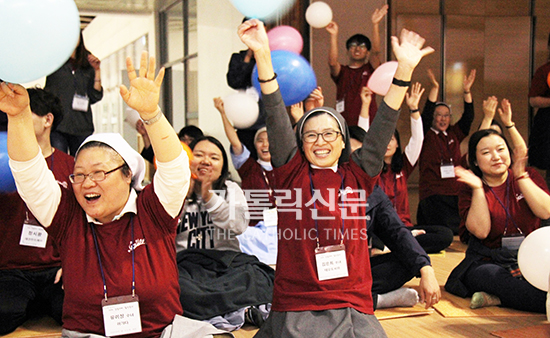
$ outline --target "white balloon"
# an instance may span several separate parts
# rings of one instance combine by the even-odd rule
[[[521,273],[529,283],[541,290],[545,291],[549,291],[550,261],[550,227],[543,227],[534,231],[523,240],[518,252],[518,263]]]
[[[306,20],[311,27],[318,28],[323,28],[327,26],[332,20],[333,16],[332,10],[328,4],[322,1],[318,1],[311,4],[308,7],[305,14]]]
[[[225,112],[229,119],[237,129],[245,129],[250,127],[255,123],[258,118],[259,112],[259,108],[258,101],[251,95],[244,92],[237,92],[227,96],[223,99]]]

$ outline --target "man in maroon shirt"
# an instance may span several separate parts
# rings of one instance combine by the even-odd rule
[[[371,41],[365,35],[359,34],[355,34],[346,41],[346,45],[348,60],[348,65],[343,65],[338,62],[338,25],[333,21],[326,28],[330,35],[329,65],[330,69],[331,77],[337,86],[336,108],[337,112],[341,113],[346,120],[347,124],[351,126],[357,125],[362,103],[360,95],[362,87],[366,86],[368,80],[374,71],[380,64],[380,44],[379,23],[387,13],[388,5],[384,5],[382,8],[375,10],[371,18],[373,25],[373,41],[371,49]],[[369,109],[369,114],[370,122],[372,122],[377,110],[376,100],[372,100]]]
[[[52,240],[34,218],[17,192],[0,193],[0,258],[0,335],[6,334],[14,330],[29,318],[31,309],[51,315],[60,324],[64,294],[61,284],[61,263],[59,253]],[[74,164],[74,158],[51,147],[50,142],[50,133],[59,123],[63,117],[63,110],[57,97],[41,89],[29,89],[29,95],[34,124],[35,134],[47,163],[59,184],[69,188],[68,177],[72,172]]]

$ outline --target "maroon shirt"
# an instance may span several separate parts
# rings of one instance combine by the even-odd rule
[[[0,193],[0,231],[2,234],[0,237],[0,270],[15,269],[27,270],[34,269],[40,269],[52,267],[61,266],[61,261],[57,249],[54,247],[52,238],[49,235],[45,248],[40,248],[28,246],[24,246],[19,244],[27,212],[29,217],[33,224],[38,224],[31,212],[27,209],[26,205],[17,192],[11,193]],[[74,165],[74,158],[59,150],[55,150],[46,160],[48,166],[53,173],[59,184],[66,188],[72,188],[68,178],[73,173]]]
[[[287,197],[282,191],[275,194],[282,199],[277,201],[279,220],[278,229],[279,233],[277,267],[275,274],[273,301],[273,310],[282,312],[291,311],[316,311],[351,307],[363,313],[373,314],[373,305],[371,289],[372,282],[365,217],[367,196],[373,189],[376,179],[369,176],[352,160],[340,166],[337,173],[329,169],[312,169],[302,153],[298,151],[289,162],[281,167],[274,169],[277,180],[277,188],[289,192]],[[317,273],[315,256],[316,240],[315,223],[312,215],[314,207],[311,203],[312,197],[309,173],[311,173],[314,188],[319,191],[325,203],[316,200],[316,208],[319,216],[333,219],[318,219],[320,246],[340,244],[342,223],[341,205],[345,204],[344,241],[349,277],[319,281]],[[338,192],[342,186],[342,179],[348,201],[344,202]],[[363,200],[359,203],[358,189],[364,189]],[[331,204],[329,193],[336,195]]]
[[[241,187],[244,192],[248,202],[250,217],[249,226],[253,226],[263,219],[263,209],[271,208],[275,208],[275,200],[273,190],[275,186],[275,176],[273,171],[265,171],[260,164],[250,156],[241,167],[237,170],[242,181],[241,183]],[[260,190],[263,192],[257,192],[258,196],[255,198],[253,190]]]
[[[370,63],[366,63],[362,67],[356,68],[351,68],[348,66],[341,65],[339,76],[330,76],[337,85],[337,93],[336,100],[339,101],[344,100],[344,110],[341,114],[346,120],[348,126],[354,126],[358,124],[362,103],[360,95],[362,87],[366,86],[367,82],[374,71],[373,67]],[[373,95],[369,108],[369,123],[372,123],[377,111],[377,105],[375,95]]]
[[[108,297],[130,295],[132,286],[131,221],[133,217],[134,239],[136,293],[139,297],[139,305],[141,316],[142,332],[131,337],[158,337],[164,328],[173,321],[175,314],[182,314],[176,257],[175,242],[177,219],[170,217],[161,204],[154,192],[153,184],[149,184],[137,197],[137,214],[127,213],[119,219],[108,223],[94,225],[105,276]],[[70,330],[104,335],[104,327],[101,303],[104,298],[103,284],[91,227],[88,223],[84,212],[71,191],[62,189],[62,198],[54,219],[48,231],[58,244],[62,260],[65,295],[63,314],[63,327]]]
[[[441,163],[448,163],[452,160],[454,166],[460,165],[461,161],[460,143],[466,136],[461,130],[458,123],[448,127],[446,137],[443,132],[436,133],[432,128],[425,135],[422,150],[419,160],[420,179],[419,182],[419,199],[422,200],[433,195],[457,195],[459,185],[456,178],[441,178]]]
[[[500,248],[502,236],[507,224],[507,234],[517,234],[516,226],[521,229],[525,236],[540,227],[540,219],[533,214],[520,190],[511,170],[509,168],[508,172],[509,176],[508,181],[497,187],[489,188],[485,183],[483,186],[489,209],[491,218],[491,229],[489,235],[481,242],[486,246],[490,248]],[[467,232],[465,223],[471,204],[471,200],[472,192],[470,187],[460,182],[459,207],[461,218],[461,223],[459,229],[459,235],[462,239]],[[548,189],[544,180],[538,172],[532,168],[526,168],[533,182],[547,193],[549,193]],[[506,206],[508,203],[508,213],[512,216],[509,220],[505,209],[500,203],[499,199]],[[507,184],[509,187],[508,199],[506,195]]]
[[[410,215],[407,181],[409,176],[413,171],[415,167],[411,165],[406,155],[403,153],[403,161],[404,165],[401,172],[395,174],[389,167],[387,171],[381,173],[379,180],[379,184],[391,201],[402,222],[408,227],[412,227],[413,226]]]

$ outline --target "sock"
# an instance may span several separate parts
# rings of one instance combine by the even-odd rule
[[[475,292],[472,296],[470,306],[471,309],[475,309],[485,307],[492,306],[496,306],[501,304],[499,297],[483,292]]]
[[[377,309],[387,308],[394,307],[411,307],[415,305],[419,301],[419,297],[417,291],[411,288],[399,288],[399,289],[383,294],[378,295]]]

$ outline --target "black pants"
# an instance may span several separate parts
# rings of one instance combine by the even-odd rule
[[[62,282],[54,283],[55,276],[59,268],[52,268],[37,270],[19,270],[15,269],[7,270],[0,270],[0,336],[13,331],[31,317],[38,314],[48,314],[61,324],[64,293],[61,286]]]
[[[52,146],[74,157],[78,149],[82,143],[89,135],[73,135],[60,132],[51,132],[51,142]]]
[[[372,292],[374,304],[376,310],[377,298],[379,294],[384,294],[397,289],[401,287],[416,276],[403,264],[402,264],[395,254],[391,253],[387,253],[370,258],[372,277],[373,282],[372,287]]]
[[[451,229],[455,235],[457,235],[460,223],[460,217],[458,207],[458,196],[437,195],[433,195],[420,201],[419,204],[417,214],[417,224],[421,226],[426,225],[442,225]]]

